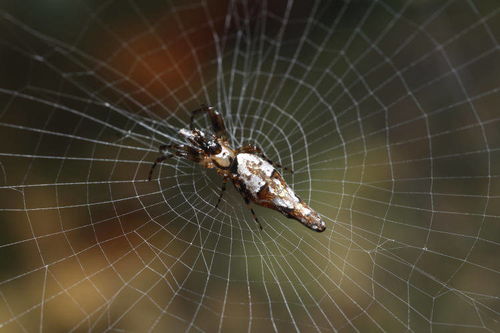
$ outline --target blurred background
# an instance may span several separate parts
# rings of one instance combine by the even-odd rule
[[[500,5],[497,0],[443,1],[291,1],[190,1],[27,1],[0,3],[0,328],[5,332],[60,331],[186,331],[415,331],[452,332],[500,331],[500,92]],[[265,230],[259,231],[240,195],[229,185],[219,208],[215,208],[222,180],[212,171],[175,158],[164,162],[148,183],[147,175],[162,143],[180,142],[176,131],[188,125],[190,112],[204,102],[216,106],[224,116],[233,147],[258,143],[270,158],[294,169],[294,174],[282,173],[287,181],[327,222],[327,231],[315,233],[273,211],[255,206]],[[199,118],[195,126],[209,129],[208,120]]]

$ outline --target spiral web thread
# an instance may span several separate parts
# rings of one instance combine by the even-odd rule
[[[276,1],[201,1],[147,2],[113,0],[94,4],[90,2],[4,4],[0,15],[2,70],[0,89],[0,327],[9,331],[214,331],[242,329],[248,331],[500,331],[500,168],[499,59],[500,7],[496,1]],[[264,228],[260,232],[239,194],[229,186],[218,209],[214,209],[222,181],[214,172],[180,159],[170,159],[158,166],[150,183],[146,177],[162,143],[181,143],[176,131],[188,125],[190,112],[204,102],[216,106],[224,116],[233,147],[258,143],[270,158],[294,169],[293,175],[283,171],[286,180],[302,198],[321,214],[328,226],[324,233],[315,233],[273,211],[254,206]],[[195,121],[198,128],[210,129],[207,118]]]

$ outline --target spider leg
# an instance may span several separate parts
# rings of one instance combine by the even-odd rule
[[[285,167],[278,163],[273,161],[266,156],[261,148],[257,146],[253,145],[248,145],[242,147],[237,150],[237,153],[248,153],[257,154],[276,168],[280,168],[289,172],[293,174],[294,173],[293,169],[292,169]]]
[[[176,145],[170,144],[168,145],[163,145],[159,146],[159,152],[164,155],[157,158],[154,162],[149,172],[148,181],[151,181],[153,173],[154,170],[157,165],[158,164],[169,158],[174,156],[174,154],[165,154],[165,152],[167,149],[171,149],[175,147],[176,147]]]
[[[173,154],[169,154],[158,157],[156,160],[155,160],[149,172],[148,181],[151,181],[153,173],[154,170],[157,165],[158,164],[162,162],[168,158],[172,157],[175,155]]]
[[[244,198],[245,202],[250,210],[255,221],[256,221],[259,226],[260,230],[263,230],[263,228],[259,220],[256,215],[255,211],[253,209],[250,205],[250,201],[245,197]]]
[[[227,181],[228,180],[224,179],[222,185],[220,194],[217,202],[214,208],[216,208],[217,210],[218,205],[219,205],[224,193],[226,189],[226,185]]]
[[[157,165],[167,159],[176,156],[186,158],[193,161],[197,163],[201,161],[202,157],[202,151],[198,150],[195,148],[190,146],[173,144],[163,145],[159,146],[159,151],[162,155],[157,158],[154,162],[149,172],[148,181],[151,181],[154,170]],[[166,153],[167,150],[171,150],[171,153]]]
[[[190,130],[194,130],[193,122],[196,115],[200,113],[208,112],[212,124],[212,128],[216,136],[225,139],[228,137],[226,129],[222,115],[213,107],[202,104],[199,109],[193,110],[190,121]]]

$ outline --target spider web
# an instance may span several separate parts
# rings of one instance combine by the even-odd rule
[[[500,331],[500,198],[499,63],[500,7],[497,1],[195,1],[113,1],[23,2],[2,5],[0,16],[1,37],[0,126],[0,328],[9,331],[232,331]],[[190,112],[204,102],[215,106],[223,113],[233,146],[259,144],[270,158],[296,171],[283,176],[299,195],[321,214],[328,227],[324,233],[315,233],[273,211],[254,206],[265,230],[259,231],[240,195],[229,186],[218,209],[214,209],[222,181],[213,172],[179,159],[171,159],[158,166],[151,182],[145,179],[162,143],[180,142],[176,131],[188,125]],[[207,119],[197,119],[196,127],[209,128]]]

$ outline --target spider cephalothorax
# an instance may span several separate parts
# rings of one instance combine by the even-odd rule
[[[149,174],[149,181],[157,164],[170,157],[177,156],[185,158],[197,163],[207,168],[215,168],[218,174],[223,177],[223,182],[220,196],[215,207],[219,204],[226,187],[226,183],[231,180],[236,188],[241,194],[247,204],[253,203],[279,211],[286,216],[297,220],[306,226],[316,231],[324,231],[326,227],[319,214],[309,207],[303,200],[299,198],[285,181],[276,168],[284,168],[280,165],[269,160],[258,146],[249,145],[234,149],[230,147],[223,119],[220,113],[212,107],[203,105],[198,109],[193,111],[191,119],[190,129],[181,129],[179,132],[189,144],[173,144],[160,146],[159,150],[162,155],[155,160]],[[214,134],[208,134],[192,126],[195,115],[202,112],[208,113],[211,120]],[[263,229],[252,208],[250,208],[254,218],[261,229]]]

